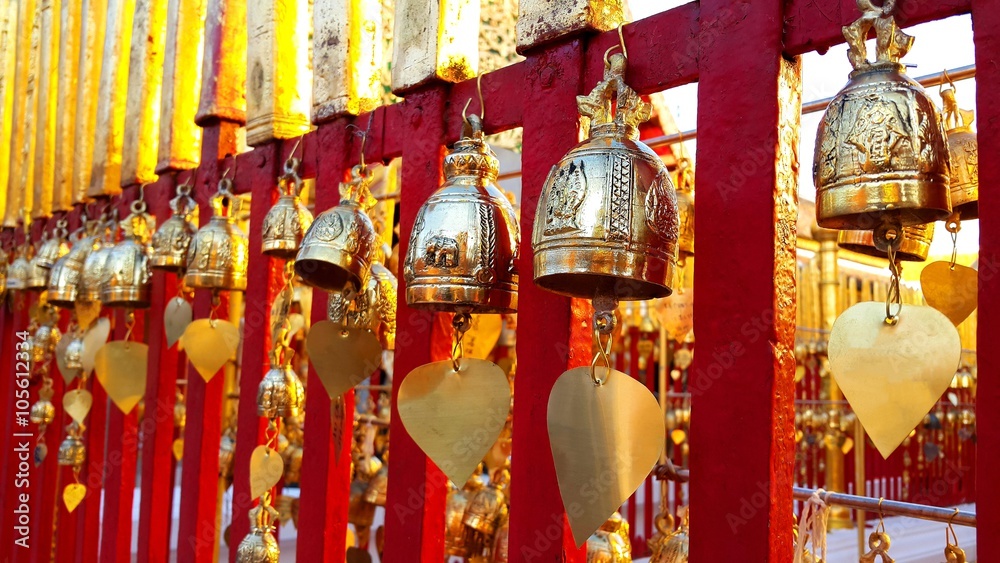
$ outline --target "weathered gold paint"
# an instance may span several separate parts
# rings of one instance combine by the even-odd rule
[[[313,61],[314,67],[312,113],[312,123],[320,124],[343,114],[357,115],[374,109],[381,102],[381,67],[383,60],[383,9],[380,0],[325,0],[314,4],[313,25]]]
[[[480,24],[480,2],[469,0],[440,0],[434,3],[423,0],[398,0],[395,5],[395,19],[393,53],[392,88],[395,93],[403,93],[432,80],[441,80],[457,82],[476,76],[478,68],[478,36]]]
[[[12,130],[9,159],[9,173],[3,227],[14,227],[22,217],[23,208],[31,205],[32,194],[29,182],[33,178],[31,171],[34,135],[26,133],[32,130],[34,115],[34,77],[38,44],[37,28],[35,24],[37,14],[34,0],[20,0],[18,6],[16,36],[16,57],[13,90]]]
[[[76,115],[74,102],[78,80],[81,36],[81,3],[70,0],[61,0],[59,19],[60,35],[59,40],[61,44],[58,59],[58,71],[55,135],[54,171],[52,208],[56,211],[69,210],[72,204],[73,186],[73,168],[74,148],[76,143],[75,130]]]
[[[219,119],[245,124],[246,120],[247,36],[246,1],[208,0],[205,22],[201,93],[196,123],[203,126]]]
[[[84,200],[90,187],[96,129],[99,90],[105,38],[105,20],[107,12],[107,0],[83,0],[81,10],[80,44],[76,90],[74,136],[72,172],[72,202],[78,203]]]
[[[133,20],[131,50],[129,60],[125,121],[128,125],[124,131],[120,185],[125,186],[155,182],[157,176],[154,171],[157,160],[163,72],[167,0],[137,0]]]
[[[521,0],[519,4],[519,15],[516,26],[518,52],[522,52],[535,46],[550,42],[566,35],[588,30],[604,31],[613,29],[624,21],[623,0],[562,0],[556,3],[549,0]]]
[[[10,165],[9,152],[14,119],[13,115],[15,63],[16,59],[17,15],[18,0],[0,0],[0,147],[8,147],[7,155],[0,154],[0,210],[5,210],[6,204]]]
[[[40,7],[40,41],[38,83],[37,114],[35,125],[34,179],[33,183],[34,195],[32,209],[32,218],[46,217],[51,215],[53,195],[55,158],[57,101],[58,59],[60,38],[59,25],[60,0],[42,0]]]
[[[195,123],[201,86],[202,54],[204,47],[205,0],[169,0],[167,10],[167,25],[165,53],[163,65],[163,87],[160,110],[158,157],[155,172],[160,173],[169,170],[184,170],[196,168],[200,160],[201,140],[201,130]]]
[[[253,147],[277,139],[285,139],[300,136],[309,130],[310,101],[308,95],[313,74],[309,65],[309,6],[307,0],[250,0],[247,12],[248,42],[247,59],[247,143]]]
[[[98,107],[89,196],[113,195],[121,192],[122,153],[125,119],[125,102],[127,90],[129,58],[127,52],[131,44],[133,15],[135,10],[135,0],[108,0],[103,60],[99,92]]]

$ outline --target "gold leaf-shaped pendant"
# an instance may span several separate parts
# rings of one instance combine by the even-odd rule
[[[180,339],[183,349],[191,363],[206,382],[210,381],[227,362],[233,358],[239,345],[240,339],[239,329],[231,322],[215,319],[200,319],[192,322],[188,325]]]
[[[885,304],[881,302],[861,302],[847,309],[835,322],[830,335],[828,354],[834,378],[878,450],[886,458],[893,452],[945,392],[959,367],[961,348],[958,332],[946,316],[930,307],[903,304],[896,325],[885,323]]]
[[[260,445],[255,448],[252,454],[250,462],[250,480],[251,496],[256,499],[275,486],[280,480],[283,474],[284,468],[283,460],[278,452],[264,445]]]
[[[306,345],[310,360],[331,399],[335,399],[359,383],[370,377],[381,365],[382,349],[377,337],[371,331],[360,328],[346,328],[339,324],[329,321],[321,321],[311,326],[306,341]]]
[[[454,483],[465,483],[499,437],[504,427],[510,407],[511,389],[503,370],[493,362],[472,358],[462,358],[457,373],[451,360],[435,362],[421,366],[410,372],[399,385],[398,402],[399,417],[407,431],[417,444]]]
[[[145,343],[125,341],[114,341],[108,343],[98,351],[95,363],[95,373],[98,380],[109,396],[123,413],[129,413],[143,397],[146,387],[148,347]]]
[[[83,350],[81,354],[82,373],[87,376],[94,370],[96,354],[105,344],[110,336],[111,324],[108,318],[101,318],[96,321],[92,327],[85,332],[83,339]]]
[[[72,513],[86,497],[87,490],[85,485],[78,483],[73,483],[66,486],[63,492],[63,500],[68,512]]]
[[[665,430],[663,417],[657,400],[645,386],[624,373],[599,366],[595,371],[604,384],[596,386],[590,374],[590,366],[567,370],[558,378],[551,391],[548,402],[547,427],[560,491],[576,544],[581,546],[592,533],[600,527],[644,481],[659,459],[664,445]]]
[[[186,300],[178,296],[170,300],[165,309],[163,318],[166,340],[168,348],[174,345],[181,337],[184,334],[185,330],[192,321],[193,315],[191,304]]]
[[[955,326],[959,325],[977,308],[978,294],[978,273],[975,269],[956,264],[952,267],[949,262],[938,261],[927,265],[921,272],[920,278],[921,290],[928,305],[939,311],[949,318]]]
[[[70,415],[73,420],[82,425],[92,407],[93,398],[90,392],[84,389],[76,389],[68,391],[64,394],[63,401],[64,410]]]

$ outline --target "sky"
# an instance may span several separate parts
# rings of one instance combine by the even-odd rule
[[[974,64],[971,16],[963,15],[906,28],[907,33],[915,37],[915,44],[903,62],[911,66],[907,71],[911,76],[916,77]],[[823,56],[813,51],[803,55],[803,103],[833,96],[847,83],[851,67],[846,54],[846,45],[842,44],[829,49]],[[801,124],[799,197],[812,202],[815,198],[812,169],[816,132],[823,113],[803,115]],[[696,129],[697,111],[697,83],[665,91],[664,96],[680,129],[684,131]],[[680,0],[628,0],[634,20],[638,20],[686,3]],[[978,252],[978,221],[965,221],[958,238],[959,252],[963,254]],[[975,79],[956,83],[957,100],[962,109],[975,109]],[[934,242],[931,251],[932,256],[951,256],[951,239],[940,223],[936,229]],[[940,98],[937,94],[938,87],[927,89],[932,98],[940,105]],[[696,140],[687,141],[687,150],[695,156]],[[874,52],[874,41],[869,41],[869,52]]]

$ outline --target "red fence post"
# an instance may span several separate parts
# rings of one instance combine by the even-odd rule
[[[690,558],[695,561],[725,561],[737,553],[745,561],[790,561],[794,446],[793,427],[794,373],[796,202],[798,124],[801,101],[798,64],[782,57],[783,2],[775,0],[733,3],[728,0],[702,0],[701,13],[697,175],[698,211],[712,214],[697,223],[694,290],[697,297],[694,324],[698,339],[689,385],[692,394],[691,453],[691,529],[716,531],[715,535],[693,537]]]
[[[549,171],[577,141],[579,128],[576,95],[583,90],[583,41],[575,39],[530,54],[528,60],[526,98],[523,108],[522,188],[520,217],[521,233],[519,272],[519,305],[517,342],[518,374],[516,378],[513,417],[513,443],[510,494],[510,543],[514,560],[584,561],[585,551],[577,548],[567,522],[557,482],[547,431],[547,407],[550,391],[557,378],[569,367],[586,363],[589,359],[570,355],[571,329],[571,300],[537,288],[533,282],[533,255],[531,238],[539,196]]]
[[[977,548],[982,560],[1000,555],[1000,538],[996,533],[1000,528],[1000,484],[996,477],[996,469],[1000,463],[1000,383],[996,376],[1000,368],[1000,353],[992,345],[1000,332],[1000,213],[1000,193],[988,187],[1000,184],[1000,162],[996,157],[1000,152],[1000,101],[996,96],[1000,83],[1000,11],[994,0],[972,0],[972,13],[977,75],[978,145],[979,154],[987,156],[979,160],[979,182],[986,188],[979,193],[980,222],[978,340],[978,372],[985,375],[979,379],[976,391],[976,423],[977,433],[976,458]]]
[[[390,431],[392,445],[385,519],[386,543],[384,555],[386,561],[440,561],[444,554],[444,517],[446,477],[424,454],[405,430],[398,413],[397,402],[399,385],[409,372],[431,360],[430,349],[434,314],[409,308],[405,299],[405,280],[400,275],[398,290],[396,350],[395,354]],[[399,256],[405,256],[418,210],[423,203],[441,184],[446,90],[444,86],[433,86],[407,95],[405,102],[404,123],[400,128],[407,140],[403,147],[399,232]]]

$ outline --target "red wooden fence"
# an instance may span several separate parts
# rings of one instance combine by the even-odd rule
[[[699,351],[691,369],[692,385],[705,389],[694,398],[691,440],[700,444],[691,454],[692,560],[791,560],[793,426],[793,375],[795,190],[785,182],[790,163],[780,149],[797,127],[797,117],[788,114],[787,88],[798,89],[796,55],[842,42],[840,29],[858,16],[854,0],[701,0],[625,26],[629,84],[644,94],[699,81],[698,255],[695,278]],[[132,525],[131,510],[140,437],[142,454],[138,560],[163,562],[172,546],[181,561],[212,562],[219,542],[216,515],[220,498],[218,473],[223,377],[206,384],[192,368],[187,370],[187,422],[182,470],[178,545],[170,546],[171,460],[173,390],[182,357],[164,347],[160,310],[176,290],[173,275],[155,273],[153,307],[146,315],[145,338],[151,345],[145,423],[108,405],[98,383],[92,385],[95,401],[87,434],[89,462],[81,475],[90,495],[72,515],[60,509],[54,538],[59,560],[128,561]],[[510,534],[512,561],[583,561],[566,526],[544,427],[548,390],[564,368],[590,359],[571,352],[570,302],[533,286],[530,237],[523,237],[521,252],[519,376],[515,399]],[[575,94],[586,92],[601,77],[604,51],[619,40],[615,32],[566,38],[526,53],[527,60],[481,77],[489,133],[524,126],[521,233],[530,233],[537,199],[548,170],[577,139]],[[369,163],[403,156],[400,255],[404,255],[417,208],[440,185],[442,148],[459,136],[462,105],[477,92],[475,79],[451,86],[435,82],[408,93],[402,103],[377,109],[365,151]],[[309,394],[298,553],[302,561],[343,561],[348,493],[348,443],[333,443],[333,434],[348,440],[353,397],[349,392],[336,420],[322,391]],[[386,529],[386,561],[442,561],[444,478],[412,441],[394,415]],[[899,0],[899,22],[906,26],[972,11],[975,34],[982,185],[1000,185],[1000,124],[1000,20],[996,0]],[[51,520],[57,484],[45,468],[32,468],[31,550],[13,544],[18,488],[14,488],[14,332],[27,327],[26,305],[0,313],[3,413],[2,518],[3,561],[49,560],[52,546],[43,530]],[[267,300],[281,278],[274,261],[251,251],[235,472],[234,520],[229,541],[234,546],[247,530],[249,455],[262,429],[253,396],[265,368],[262,353],[269,341]],[[260,225],[279,167],[295,142],[268,144],[224,162],[235,151],[238,122],[218,121],[206,124],[195,193],[206,220],[208,198],[225,168],[235,169],[235,191],[253,194],[251,249],[259,245]],[[979,351],[978,448],[979,550],[982,561],[999,552],[1000,485],[994,475],[1000,456],[1000,348],[985,346]],[[303,138],[304,177],[317,177],[317,212],[336,203],[336,184],[358,159],[357,140],[345,130],[352,121],[364,129],[366,115],[325,124]],[[1000,192],[988,188],[981,193],[980,341],[992,342],[1000,326]],[[399,301],[395,383],[428,359],[432,320]],[[162,222],[177,178],[167,174],[145,191]],[[755,514],[732,526],[730,517],[761,490],[767,499]],[[196,318],[207,317],[212,304],[206,291],[198,291],[194,306]],[[734,184],[734,173],[746,162],[754,163],[754,173]],[[317,294],[312,318],[322,318],[326,301]],[[747,322],[762,328],[754,339],[739,330]],[[753,159],[761,147],[774,151],[773,159]],[[136,196],[135,186],[125,190],[123,201]],[[8,248],[15,232],[3,234]],[[320,389],[314,373],[309,386]]]

